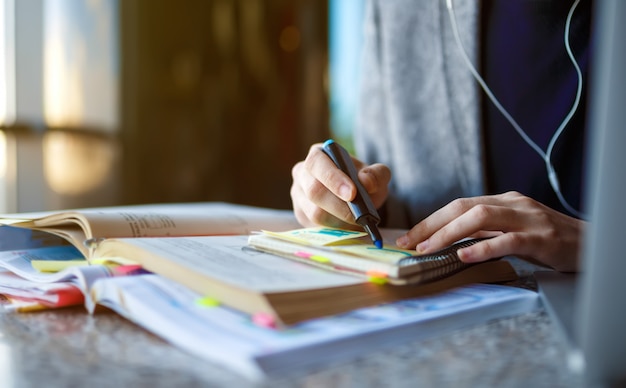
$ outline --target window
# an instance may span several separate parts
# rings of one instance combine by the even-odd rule
[[[349,144],[352,135],[359,94],[361,51],[362,43],[364,7],[364,1],[329,0],[329,24],[330,88],[330,118],[333,135]]]
[[[5,125],[13,122],[14,118],[14,98],[15,92],[14,87],[13,48],[13,0],[0,0],[0,125]]]
[[[67,1],[63,0],[0,0],[0,130],[0,170],[0,212],[28,211],[62,207],[75,207],[83,204],[79,202],[65,205],[65,201],[88,199],[99,204],[116,199],[111,182],[117,154],[110,144],[119,126],[119,83],[118,0]]]
[[[90,128],[107,131],[115,131],[118,125],[118,83],[117,0],[70,1],[62,0],[44,0],[43,76],[44,116],[46,124],[51,127]]]

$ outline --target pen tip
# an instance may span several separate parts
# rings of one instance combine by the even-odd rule
[[[375,246],[379,249],[382,249],[383,245],[383,242],[381,240],[378,240],[374,241]]]

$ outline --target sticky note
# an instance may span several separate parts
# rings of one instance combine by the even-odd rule
[[[104,257],[96,258],[91,260],[91,263],[95,264],[108,265],[138,265],[138,263],[134,261],[127,259],[123,257],[116,257],[110,256],[112,257]]]
[[[374,277],[369,277],[368,280],[370,282],[376,284],[382,285],[387,283],[387,279],[386,278]]]
[[[135,275],[145,273],[149,273],[143,269],[141,265],[121,265],[113,268],[113,270],[115,274],[120,276]]]
[[[366,272],[366,275],[369,277],[383,278],[387,278],[388,276],[388,274],[384,272],[372,270],[370,270]]]
[[[85,260],[32,260],[31,263],[32,267],[40,272],[58,272],[70,267],[75,266],[88,265],[88,262]]]
[[[252,316],[252,322],[257,325],[261,327],[270,328],[275,328],[277,327],[276,322],[273,316],[267,313],[257,313]]]
[[[314,255],[310,256],[310,259],[317,262],[322,263],[330,263],[330,259],[327,258],[322,256],[317,255]]]
[[[195,303],[197,306],[209,308],[212,307],[216,307],[220,305],[219,301],[213,298],[209,297],[202,297],[195,300]]]

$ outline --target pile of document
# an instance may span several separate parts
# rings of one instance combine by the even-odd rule
[[[253,380],[285,374],[349,359],[373,350],[400,344],[409,339],[415,340],[435,336],[492,319],[533,311],[539,307],[536,292],[510,286],[487,284],[474,284],[431,295],[357,309],[341,314],[306,320],[298,323],[277,327],[263,318],[224,306],[219,301],[165,277],[149,272],[132,263],[99,261],[87,263],[77,246],[43,237],[35,229],[0,226],[0,302],[6,313],[25,313],[38,309],[61,309],[68,306],[84,305],[87,313],[95,313],[97,305],[107,307],[178,347],[209,361],[221,364]]]

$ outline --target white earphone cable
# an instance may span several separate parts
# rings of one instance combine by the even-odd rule
[[[580,218],[584,218],[582,213],[572,207],[562,195],[557,174],[552,164],[551,159],[552,152],[558,139],[573,116],[578,108],[582,92],[582,74],[579,66],[571,50],[569,39],[569,34],[572,16],[580,0],[575,0],[569,11],[567,18],[564,36],[565,46],[568,56],[576,71],[578,80],[576,96],[572,107],[562,122],[553,135],[545,152],[531,139],[502,105],[492,92],[484,80],[471,62],[461,41],[460,37],[452,0],[446,0],[446,5],[451,22],[452,29],[455,40],[460,49],[463,59],[475,79],[495,106],[527,144],[545,161],[549,181],[562,206],[572,214]]]

